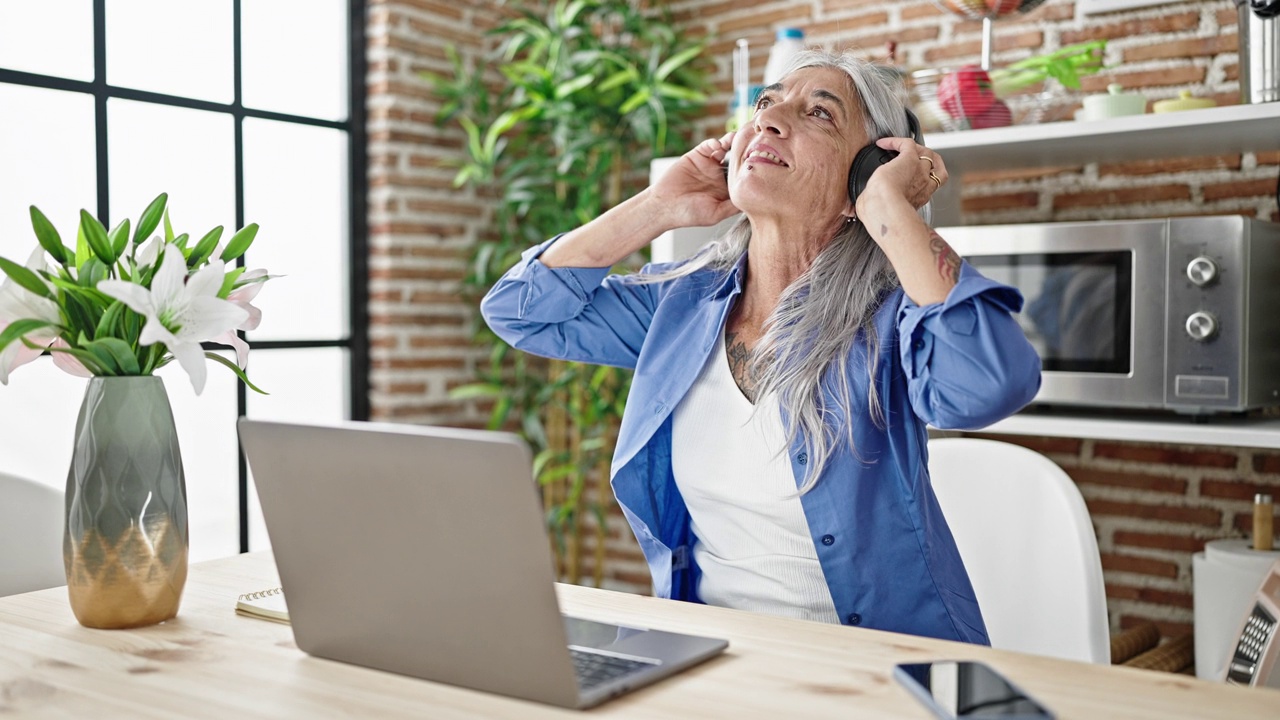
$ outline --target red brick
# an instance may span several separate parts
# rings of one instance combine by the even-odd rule
[[[988,183],[1039,179],[1052,177],[1068,173],[1078,174],[1084,171],[1082,166],[1045,166],[1044,167],[1022,168],[1015,169],[971,172],[964,173],[962,177],[965,184]]]
[[[1238,49],[1238,34],[1233,31],[1218,36],[1199,38],[1187,38],[1128,48],[1123,53],[1124,62],[1131,63],[1159,59],[1179,59],[1201,57],[1210,57],[1223,53],[1235,53]]]
[[[1003,435],[976,433],[966,433],[966,436],[987,439],[1019,445],[1046,455],[1059,454],[1078,455],[1082,445],[1082,440],[1074,438],[1040,437],[1034,436]]]
[[[1103,470],[1085,467],[1074,467],[1067,471],[1078,484],[1100,485],[1112,487],[1122,487],[1181,495],[1185,493],[1188,483],[1185,479],[1151,475],[1140,473]]]
[[[423,268],[401,267],[392,267],[390,268],[374,268],[369,271],[369,279],[374,280],[460,280],[465,273],[462,269],[452,268],[439,268],[433,267]]]
[[[1085,27],[1081,30],[1064,30],[1060,36],[1060,45],[1065,46],[1097,39],[1111,40],[1124,38],[1150,36],[1178,31],[1190,30],[1198,27],[1200,20],[1198,11],[1192,12],[1172,13],[1160,16]]]
[[[1228,198],[1245,197],[1272,197],[1276,194],[1276,178],[1267,178],[1259,180],[1240,181],[1207,185],[1203,187],[1203,194],[1206,201]]]
[[[1040,193],[1033,191],[963,197],[962,202],[962,211],[968,213],[1012,209],[1033,209],[1039,206]]]
[[[1275,165],[1280,164],[1280,151],[1256,151],[1255,154],[1256,161],[1258,165]]]
[[[1104,190],[1060,193],[1053,198],[1053,210],[1086,207],[1105,207],[1150,202],[1190,200],[1191,196],[1189,186],[1168,184],[1155,186],[1120,188]]]
[[[811,11],[807,5],[798,7],[784,7],[776,10],[735,18],[719,23],[718,29],[721,36],[725,36],[744,29],[767,28],[784,25],[803,27],[805,23],[811,19]]]
[[[386,313],[372,312],[369,321],[371,326],[377,326],[388,327],[392,326],[411,327],[466,327],[466,318],[460,316],[425,313]]]
[[[1203,83],[1207,71],[1202,67],[1188,65],[1179,67],[1127,72],[1112,72],[1086,76],[1081,79],[1081,90],[1086,93],[1106,92],[1108,84],[1117,83],[1127,88],[1139,88],[1177,86]]]
[[[1241,500],[1252,502],[1256,493],[1270,493],[1273,497],[1280,498],[1280,480],[1256,483],[1219,481],[1205,479],[1201,481],[1200,492],[1201,496]]]
[[[1094,457],[1133,461],[1142,463],[1220,468],[1236,468],[1239,459],[1235,454],[1205,450],[1199,451],[1191,451],[1152,445],[1141,445],[1098,442],[1094,447]]]
[[[1202,551],[1207,540],[1190,536],[1120,530],[1116,530],[1113,534],[1113,542],[1118,545],[1193,553]]]
[[[1112,516],[1149,520],[1158,520],[1194,524],[1218,528],[1222,521],[1222,512],[1212,508],[1162,505],[1095,499],[1085,499],[1091,515]]]
[[[1280,474],[1280,455],[1259,453],[1254,455],[1253,460],[1253,467],[1256,472],[1265,473],[1275,473]]]
[[[1192,609],[1193,605],[1192,593],[1164,590],[1153,588],[1141,588],[1107,583],[1106,588],[1106,596],[1110,598],[1136,601],[1146,603]]]
[[[1112,553],[1101,553],[1101,563],[1104,571],[1124,572],[1171,578],[1176,578],[1178,574],[1178,567],[1176,563],[1150,558],[1116,554]]]
[[[1098,175],[1120,175],[1139,176],[1205,170],[1219,170],[1223,169],[1238,170],[1242,167],[1242,155],[1229,155],[1225,156],[1194,157],[1190,158],[1165,158],[1119,164],[1098,164]]]

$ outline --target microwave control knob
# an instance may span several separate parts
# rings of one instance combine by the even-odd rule
[[[1216,264],[1211,258],[1200,256],[1192,260],[1186,268],[1186,274],[1190,281],[1197,286],[1202,287],[1206,286],[1214,282],[1218,274],[1218,268]]]
[[[1187,318],[1185,327],[1188,335],[1194,340],[1201,342],[1208,341],[1216,335],[1218,330],[1218,322],[1212,314],[1204,311],[1197,311]]]

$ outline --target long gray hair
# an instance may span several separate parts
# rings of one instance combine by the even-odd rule
[[[782,410],[789,447],[800,433],[806,438],[810,471],[799,491],[803,494],[814,487],[835,447],[844,438],[855,455],[854,432],[858,414],[854,412],[848,372],[850,356],[860,337],[866,346],[867,398],[870,420],[883,428],[884,416],[875,382],[880,344],[873,322],[876,313],[888,293],[900,284],[887,257],[860,222],[845,222],[807,269],[787,287],[767,322],[765,333],[753,352],[752,361],[758,380],[758,398],[775,392]],[[888,136],[910,137],[903,101],[886,70],[850,55],[808,50],[795,56],[784,74],[811,67],[833,68],[847,73],[861,101],[869,143]],[[686,262],[666,272],[633,276],[636,282],[663,282],[707,268],[726,273],[738,264],[751,242],[751,225],[745,214],[721,237]],[[919,213],[928,222],[928,204]],[[834,397],[828,404],[827,391]]]

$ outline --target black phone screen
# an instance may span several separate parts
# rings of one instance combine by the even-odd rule
[[[1054,716],[1035,700],[985,664],[968,661],[942,661],[929,663],[901,664],[896,666],[894,674],[896,679],[940,718],[947,720],[979,720],[996,719],[1051,720]]]

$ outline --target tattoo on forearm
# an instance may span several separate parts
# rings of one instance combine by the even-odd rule
[[[725,337],[726,353],[732,375],[739,389],[748,400],[754,404],[756,400],[758,374],[752,359],[752,354],[744,342],[738,339],[738,333],[727,332]]]
[[[935,232],[931,230],[930,247],[935,259],[938,272],[943,279],[952,284],[957,283],[961,262],[959,255]]]

